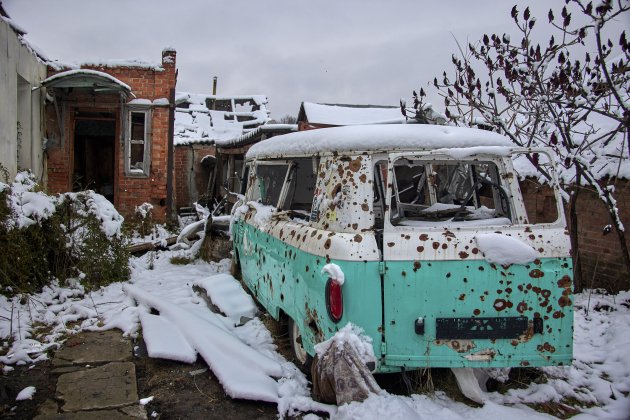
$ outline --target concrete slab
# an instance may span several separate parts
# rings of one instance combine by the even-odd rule
[[[110,362],[118,362],[130,360],[132,356],[132,344],[130,340],[122,337],[122,333],[118,330],[108,330],[110,331],[88,332],[79,334],[67,340],[63,347],[56,352],[52,362],[54,367],[89,364],[100,364]]]
[[[137,388],[135,370],[135,365],[131,362],[113,362],[105,365],[65,374],[60,376],[57,383],[57,397],[64,401],[61,411],[68,412],[87,410],[99,410],[117,408],[138,403]]]

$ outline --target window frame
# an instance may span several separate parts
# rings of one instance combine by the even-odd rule
[[[436,153],[432,151],[422,151],[424,152],[406,153],[396,152],[388,154],[388,179],[394,180],[394,162],[399,158],[425,160],[427,165],[431,165],[435,163],[446,162],[475,164],[481,161],[493,163],[496,167],[500,178],[502,173],[507,173],[505,162],[502,157],[480,154],[464,158],[456,158],[444,153]],[[511,224],[507,225],[500,224],[484,226],[482,229],[490,229],[500,226],[507,226],[512,227],[524,224],[517,219],[516,215],[523,213],[515,199],[512,183],[505,178],[500,184],[505,190],[508,196],[512,219]],[[393,183],[388,183],[386,194],[386,214],[384,218],[385,229],[390,231],[416,229],[416,227],[412,227],[405,225],[393,224],[391,220],[392,200],[395,196]],[[459,225],[457,230],[479,230],[480,226],[470,225]],[[422,226],[422,230],[441,230],[444,226]],[[436,202],[437,198],[431,188],[429,191],[431,195],[431,201]]]
[[[125,122],[124,163],[124,170],[125,176],[129,177],[146,178],[150,176],[151,160],[152,126],[152,108],[145,106],[139,106],[127,106]],[[145,121],[144,128],[144,138],[142,142],[132,138],[132,118],[134,113],[144,114]],[[142,169],[131,168],[131,148],[133,144],[144,144]]]

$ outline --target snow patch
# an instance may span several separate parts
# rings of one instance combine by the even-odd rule
[[[490,233],[486,234],[479,234],[475,236],[478,248],[484,255],[486,261],[503,265],[518,264],[526,264],[536,259],[537,253],[533,248],[516,238],[496,233]]]

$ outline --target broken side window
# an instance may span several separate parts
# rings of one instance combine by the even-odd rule
[[[127,175],[134,175],[149,176],[150,161],[149,147],[150,145],[150,109],[139,110],[131,108],[128,112],[126,144],[125,152],[126,154],[126,162],[125,171]]]
[[[498,168],[494,162],[473,161],[467,162],[445,160],[445,161],[399,158],[393,164],[393,175],[390,219],[393,225],[426,226],[454,223],[469,225],[486,225],[511,224],[512,218],[510,200],[507,190],[501,185]]]
[[[291,167],[287,181],[287,190],[285,199],[280,208],[290,212],[290,216],[298,218],[302,220],[309,220],[312,206],[313,198],[317,176],[316,176],[319,163],[317,158],[304,158],[296,159],[291,162]]]
[[[258,188],[258,196],[254,198],[260,199],[261,204],[273,206],[278,208],[283,187],[289,167],[289,163],[285,162],[261,162],[256,165],[256,185]],[[257,192],[252,191],[254,195]]]

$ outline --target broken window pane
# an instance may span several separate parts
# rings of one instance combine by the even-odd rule
[[[141,144],[136,144],[132,143],[130,146],[130,170],[138,170],[143,171],[144,153],[144,144],[140,143]]]
[[[312,158],[303,158],[301,159],[296,159],[292,161],[291,168],[287,182],[288,186],[286,197],[280,209],[290,211],[291,215],[307,221],[310,216],[316,180],[316,174],[319,163],[318,159]]]
[[[505,188],[501,185],[497,166],[492,162],[429,161],[425,160],[400,158],[394,162],[391,207],[391,222],[395,225],[421,225],[425,226],[447,222],[461,222],[465,224],[510,224],[512,217],[509,196]]]
[[[289,165],[285,163],[281,164],[258,164],[256,168],[256,173],[260,194],[260,199],[262,204],[277,207],[284,182]]]
[[[148,154],[147,150],[148,140],[148,136],[149,110],[144,110],[140,111],[137,110],[129,112],[128,127],[128,135],[126,139],[126,147],[127,159],[126,172],[136,174],[148,174]]]
[[[137,140],[144,141],[145,135],[145,112],[131,112],[131,140]]]

